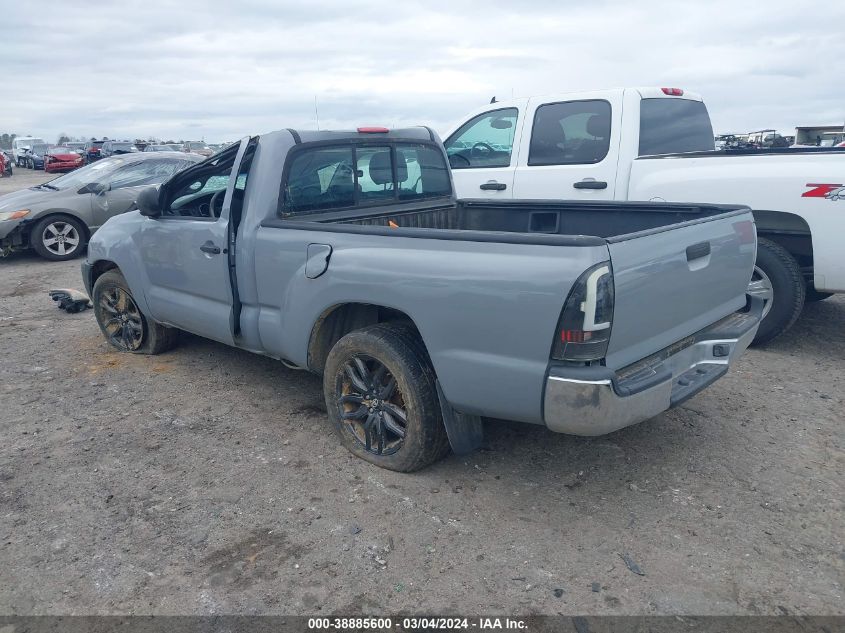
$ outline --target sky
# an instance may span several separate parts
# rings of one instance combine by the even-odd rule
[[[220,142],[281,128],[315,129],[315,100],[320,129],[428,124],[444,135],[472,109],[497,99],[612,87],[647,86],[680,87],[703,95],[718,134],[772,128],[791,134],[796,125],[845,124],[845,2],[782,0],[749,2],[654,0],[536,2],[532,0],[373,1],[191,0],[116,0],[107,3],[88,0],[0,0],[3,46],[0,55],[0,132],[56,139],[60,133],[83,137],[184,139]]]

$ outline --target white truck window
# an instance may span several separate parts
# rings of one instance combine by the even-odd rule
[[[445,146],[452,169],[463,169],[501,167],[506,167],[510,165],[516,122],[519,111],[515,108],[506,108],[483,113],[468,121],[446,140]]]
[[[611,106],[606,100],[586,100],[547,104],[538,107],[535,114],[530,145],[528,165],[565,165],[598,163],[606,157],[609,149],[611,125]]]
[[[651,98],[641,100],[639,156],[706,151],[711,151],[715,149],[714,137],[709,115],[703,102],[686,99],[662,98]]]

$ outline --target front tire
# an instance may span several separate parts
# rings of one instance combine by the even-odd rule
[[[75,258],[82,254],[86,243],[86,228],[80,220],[67,216],[49,216],[36,223],[30,235],[30,246],[43,258],[53,261],[64,261]]]
[[[171,349],[176,343],[177,331],[159,324],[143,314],[135,301],[124,277],[119,271],[112,269],[102,274],[94,284],[91,297],[97,322],[108,343],[118,351],[140,354],[155,355]]]
[[[383,468],[401,472],[413,472],[443,458],[450,448],[442,418],[436,389],[434,372],[413,332],[406,328],[389,324],[378,324],[354,331],[341,338],[329,353],[324,371],[324,395],[328,414],[345,447],[357,457]]]
[[[784,248],[778,244],[765,238],[759,238],[755,270],[748,290],[749,294],[762,297],[765,303],[763,317],[753,344],[758,345],[770,341],[789,329],[800,315],[805,301],[806,285],[798,264],[793,256]]]

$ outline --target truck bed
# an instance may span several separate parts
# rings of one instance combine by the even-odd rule
[[[397,229],[430,229],[450,231],[509,233],[542,236],[594,237],[609,242],[632,238],[636,235],[664,230],[677,225],[702,221],[724,214],[744,211],[745,207],[733,205],[699,205],[664,203],[519,200],[492,201],[483,199],[464,199],[454,204],[411,209],[393,206],[361,212],[341,212],[312,216],[309,220],[321,223]]]

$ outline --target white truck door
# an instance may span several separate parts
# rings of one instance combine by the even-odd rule
[[[622,117],[622,90],[595,94],[581,93],[577,96],[565,96],[558,100],[543,98],[529,100],[525,115],[526,121],[517,159],[513,185],[513,197],[524,199],[614,200]]]
[[[511,198],[516,154],[515,150],[522,125],[524,108],[514,105],[490,104],[488,109],[473,116],[448,136],[444,144],[448,155],[458,198]]]

